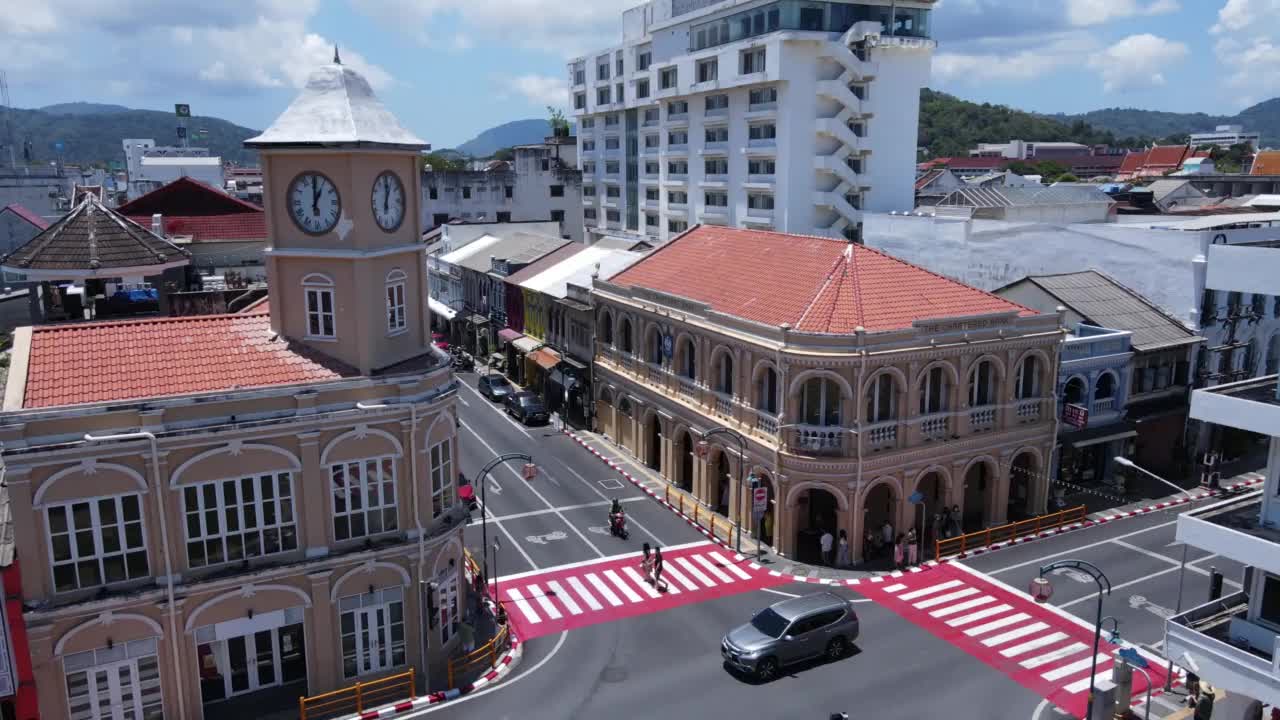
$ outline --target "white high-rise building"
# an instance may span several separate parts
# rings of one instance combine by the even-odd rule
[[[860,239],[862,210],[908,210],[913,207],[920,89],[927,83],[934,42],[928,37],[932,0],[864,0],[856,2],[705,0],[651,0],[623,13],[623,44],[580,57],[569,63],[570,99],[578,122],[579,164],[583,171],[583,213],[588,235],[634,233],[664,241],[694,224],[717,224]]]

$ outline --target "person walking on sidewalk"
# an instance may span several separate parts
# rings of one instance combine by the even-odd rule
[[[667,583],[661,579],[664,566],[664,561],[660,547],[655,547],[653,561],[653,576],[655,588],[662,592],[667,591]]]
[[[918,565],[918,536],[915,528],[913,527],[908,530],[906,539],[908,563],[909,568]]]
[[[887,553],[892,551],[891,549],[894,544],[895,537],[893,527],[887,519],[886,520],[881,528],[881,536],[882,546]]]
[[[893,544],[893,561],[895,569],[900,570],[903,568],[904,558],[904,537],[900,532],[896,540]]]
[[[833,546],[833,537],[829,530],[824,530],[820,539],[821,555],[823,564],[829,566],[833,564],[832,550]]]
[[[839,533],[837,559],[836,563],[838,568],[847,568],[851,563],[849,542],[846,530],[840,528]]]

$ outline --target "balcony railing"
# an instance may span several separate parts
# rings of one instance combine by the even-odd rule
[[[716,392],[714,410],[716,414],[722,417],[731,419],[733,416],[733,401],[731,397]]]
[[[666,371],[659,365],[648,363],[646,365],[646,377],[649,382],[656,385],[665,385]]]
[[[930,416],[925,416],[920,423],[921,436],[926,440],[932,440],[943,439],[949,434],[950,420],[950,413],[946,413]]]
[[[1113,411],[1115,408],[1115,398],[1113,397],[1093,401],[1091,410],[1093,414],[1099,414]]]
[[[992,429],[995,425],[996,413],[996,408],[993,406],[986,406],[977,408],[971,409],[969,413],[970,427],[971,431],[983,431]]]
[[[1038,420],[1041,414],[1041,399],[1020,400],[1016,406],[1016,417],[1021,421],[1026,422]]]
[[[681,377],[680,376],[678,389],[681,396],[693,399],[697,397],[697,384],[695,380],[689,378]]]
[[[778,418],[774,415],[767,414],[763,411],[757,411],[755,426],[757,431],[771,435],[776,435],[778,431]]]
[[[843,455],[844,451],[842,439],[846,433],[844,429],[838,426],[827,426],[795,425],[792,430],[789,446],[795,451],[808,455]]]
[[[896,445],[898,437],[898,422],[896,418],[886,421],[872,424],[867,426],[864,431],[865,438],[864,445],[864,450],[876,451],[891,448]]]
[[[634,371],[635,359],[633,355],[625,352],[618,353],[621,367],[630,372]]]

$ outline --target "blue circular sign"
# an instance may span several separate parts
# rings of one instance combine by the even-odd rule
[[[674,340],[672,336],[668,334],[663,336],[662,341],[662,351],[665,358],[669,359],[673,356]]]

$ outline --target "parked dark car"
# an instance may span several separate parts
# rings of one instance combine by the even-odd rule
[[[534,393],[526,391],[509,394],[504,402],[506,412],[524,424],[544,423],[549,420],[549,414],[541,399]]]
[[[482,375],[478,377],[477,384],[478,392],[493,401],[498,402],[502,402],[515,391],[508,380],[501,375]]]

